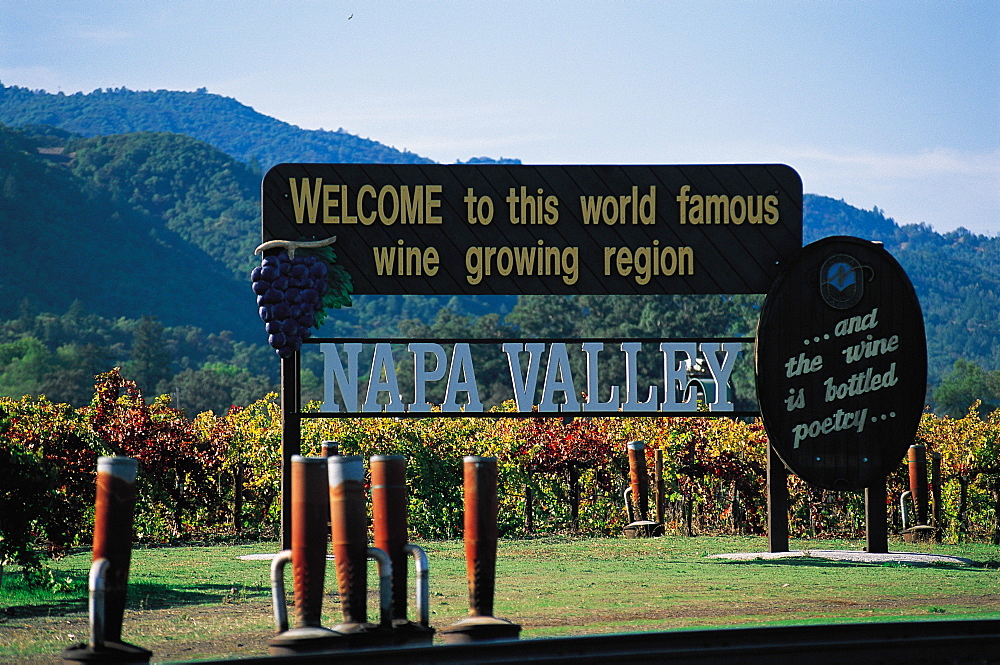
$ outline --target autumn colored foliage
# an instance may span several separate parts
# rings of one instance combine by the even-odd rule
[[[618,535],[626,522],[623,492],[628,483],[626,442],[644,440],[651,471],[656,450],[663,451],[664,521],[668,533],[765,533],[767,437],[759,421],[706,418],[540,418],[304,419],[302,455],[319,455],[322,440],[336,441],[344,455],[400,454],[407,458],[409,525],[415,538],[454,538],[462,532],[461,460],[467,454],[495,456],[500,470],[500,531],[508,537],[539,531]],[[74,545],[87,545],[91,536],[96,456],[114,454],[136,457],[140,463],[135,534],[140,541],[158,543],[240,537],[275,537],[280,523],[281,419],[275,395],[219,415],[209,411],[189,420],[163,395],[148,402],[136,385],[115,370],[98,376],[92,404],[78,409],[40,397],[0,398],[0,561],[38,569],[43,554],[58,556]],[[982,418],[976,405],[961,419],[924,414],[916,439],[942,458],[942,524],[947,540],[1000,540],[1000,410]],[[865,506],[860,493],[823,491],[790,476],[790,534],[797,536],[862,536]],[[905,459],[887,481],[890,521],[900,528],[899,495],[908,488]]]

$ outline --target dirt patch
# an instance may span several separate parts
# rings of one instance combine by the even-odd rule
[[[765,600],[734,600],[722,603],[688,603],[667,607],[636,607],[629,609],[599,610],[562,615],[558,610],[544,615],[507,617],[524,626],[523,638],[545,636],[555,630],[561,634],[593,634],[640,630],[661,630],[697,626],[709,627],[757,624],[770,621],[813,620],[834,617],[862,621],[877,617],[925,615],[935,618],[1000,609],[1000,594],[985,595],[913,597],[904,600],[875,598],[859,601],[836,598],[809,600],[787,604]],[[260,656],[267,654],[267,640],[274,635],[269,600],[261,598],[239,603],[127,611],[125,618],[125,640],[152,650],[154,663],[212,658]],[[16,654],[16,662],[32,665],[62,664],[59,651],[73,643],[86,640],[89,629],[86,614],[27,618],[9,618],[0,625],[0,661],[6,662],[13,656],[6,646],[11,643],[24,643],[28,637],[53,645],[50,652],[34,655]],[[439,615],[431,621],[439,629],[459,618]]]
[[[240,604],[127,611],[124,620],[123,639],[153,651],[153,662],[175,661],[191,659],[267,655],[267,640],[275,633],[270,621],[270,604],[266,601],[253,601]],[[6,662],[12,656],[9,645],[34,641],[54,645],[51,652],[34,655],[16,654],[16,662],[35,664],[63,664],[58,652],[64,648],[87,640],[89,633],[88,615],[82,614],[57,617],[33,617],[29,620],[10,618],[0,626],[0,661]]]
[[[800,600],[786,604],[768,600],[739,600],[717,603],[680,604],[676,606],[648,608],[637,607],[629,611],[593,611],[583,616],[578,612],[571,616],[562,617],[555,613],[544,616],[519,617],[515,620],[527,631],[540,630],[562,627],[576,627],[575,634],[615,632],[617,627],[636,622],[647,624],[636,630],[665,630],[676,628],[698,626],[736,626],[781,621],[803,621],[833,618],[844,620],[866,621],[876,617],[908,617],[925,615],[929,618],[942,618],[993,611],[1000,612],[1000,594],[941,596],[916,596],[903,600],[891,598],[876,598],[857,600],[839,598]]]

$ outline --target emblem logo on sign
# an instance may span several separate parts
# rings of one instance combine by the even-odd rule
[[[821,268],[820,283],[821,296],[826,304],[836,309],[847,309],[852,307],[860,301],[863,295],[863,267],[854,257],[844,254],[838,254],[827,259]]]

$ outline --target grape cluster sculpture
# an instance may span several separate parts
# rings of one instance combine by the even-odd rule
[[[296,241],[274,240],[261,244],[254,254],[263,255],[260,266],[254,268],[251,274],[252,290],[256,294],[260,317],[264,322],[269,344],[281,358],[288,358],[300,349],[304,340],[312,336],[312,331],[322,325],[327,307],[338,308],[351,305],[352,282],[349,274],[336,261],[336,255],[330,246],[337,238],[333,237],[318,241]]]

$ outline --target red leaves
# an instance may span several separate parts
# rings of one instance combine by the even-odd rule
[[[171,499],[173,512],[179,523],[184,509],[200,507],[218,498],[218,489],[210,472],[221,465],[222,460],[217,447],[209,444],[199,444],[191,422],[161,398],[148,406],[135,382],[124,379],[116,368],[109,372],[99,375],[91,408],[90,421],[94,432],[118,454],[136,458],[139,462],[142,475],[153,495],[165,495]]]
[[[555,418],[533,418],[524,430],[525,439],[516,455],[528,457],[527,464],[528,471],[552,474],[568,475],[571,470],[577,472],[595,468],[602,489],[610,489],[611,484],[610,469],[615,452],[602,427],[598,426],[598,421],[577,419],[565,423]]]

